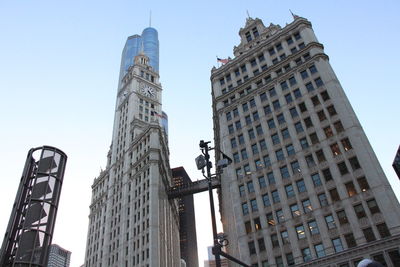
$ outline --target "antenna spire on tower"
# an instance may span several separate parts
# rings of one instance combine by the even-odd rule
[[[247,15],[250,20],[250,18],[249,11],[247,9],[246,11]]]

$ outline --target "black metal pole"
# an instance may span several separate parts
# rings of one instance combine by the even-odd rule
[[[220,252],[220,249],[216,251],[215,247],[219,245],[217,236],[217,232],[216,221],[214,203],[212,187],[211,174],[211,164],[210,160],[208,142],[204,142],[204,152],[207,166],[207,171],[208,187],[210,203],[211,215],[212,222],[213,238],[214,241],[213,252],[215,256],[216,267],[221,267],[220,255],[219,250]]]

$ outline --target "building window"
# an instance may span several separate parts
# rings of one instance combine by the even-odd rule
[[[290,242],[289,235],[287,231],[282,231],[281,233],[282,243],[285,244],[289,244]]]
[[[246,103],[242,104],[243,113],[244,112],[245,112],[249,110],[248,103]]]
[[[279,114],[277,116],[278,123],[281,124],[285,123],[285,119],[283,113]]]
[[[319,87],[323,86],[324,83],[323,82],[321,78],[319,77],[314,80],[314,81],[317,87]]]
[[[290,93],[289,93],[285,95],[285,99],[287,103],[288,104],[292,102],[293,102],[293,101],[292,97]]]
[[[266,182],[264,177],[262,176],[257,178],[259,179],[258,180],[260,188],[262,188],[266,187]]]
[[[371,242],[376,240],[375,233],[374,235],[373,231],[371,227],[367,227],[369,228],[366,228],[362,230],[365,238],[367,242]]]
[[[247,115],[245,118],[246,125],[250,125],[252,122],[250,115]]]
[[[393,264],[396,264],[400,262],[400,254],[398,249],[390,251],[388,253],[391,260]]]
[[[234,129],[232,124],[228,125],[228,130],[229,134],[230,134],[234,133]]]
[[[302,149],[305,149],[309,147],[309,146],[308,142],[306,138],[303,138],[299,140],[300,142],[300,146],[301,144]]]
[[[290,185],[286,185],[285,188],[286,194],[288,199],[289,198],[294,197],[295,195],[294,188],[293,190],[293,186],[291,183]]]
[[[349,173],[348,169],[345,163],[346,162],[341,162],[337,164],[339,171],[341,175],[345,175],[345,174]]]
[[[294,148],[292,144],[290,144],[286,146],[286,149],[288,156],[294,155],[295,153],[295,152]]]
[[[337,115],[337,113],[333,105],[330,106],[329,107],[328,105],[327,110],[330,116],[331,117],[335,115]]]
[[[302,97],[302,95],[299,89],[295,89],[293,92],[295,99],[297,99],[301,97]]]
[[[253,155],[254,155],[259,153],[258,149],[257,144],[253,144],[251,147]]]
[[[352,170],[354,171],[361,168],[361,167],[358,160],[356,156],[353,157],[349,159],[349,160]]]
[[[312,260],[311,251],[308,247],[307,248],[303,248],[302,250],[302,254],[303,260],[304,262],[308,262]]]
[[[341,152],[338,144],[336,143],[332,144],[330,146],[332,153],[334,157],[341,154]]]
[[[290,206],[291,213],[293,218],[301,215],[298,205],[299,204],[294,204]]]
[[[281,131],[282,137],[283,139],[287,139],[291,137],[290,136],[289,132],[287,128],[286,128],[282,130]]]
[[[305,181],[301,179],[301,180],[296,181],[296,185],[299,193],[305,192],[307,191],[306,186],[304,182]]]
[[[336,213],[340,224],[343,225],[347,224],[349,222],[346,214],[344,210],[340,210],[342,211],[337,211]]]
[[[346,189],[349,197],[351,197],[357,194],[355,187],[353,183],[354,182],[349,182],[345,184]]]
[[[336,228],[336,224],[333,216],[332,215],[329,215],[325,216],[325,221],[327,225],[328,229],[332,229]]]
[[[306,238],[305,230],[303,225],[299,225],[295,227],[295,230],[297,234],[297,236],[299,240],[302,239]]]
[[[300,166],[298,162],[299,161],[294,161],[292,162],[291,163],[291,167],[294,174],[302,172],[301,171]]]
[[[380,211],[380,210],[377,203],[375,199],[372,199],[367,201],[367,205],[371,213],[372,214],[379,213]]]
[[[251,181],[247,183],[247,188],[249,193],[255,192],[253,182]]]
[[[246,234],[251,233],[252,232],[251,223],[250,221],[246,221],[245,224]]]
[[[274,55],[275,53],[275,52],[274,48],[270,48],[268,51],[270,56]]]
[[[315,90],[315,89],[312,83],[310,82],[305,85],[308,92],[310,92],[314,90]]]
[[[310,221],[308,223],[308,227],[311,234],[312,235],[319,234],[319,229],[317,224],[315,220]]]
[[[317,157],[318,162],[321,163],[326,161],[326,159],[322,149],[318,150],[315,152],[315,153]]]
[[[241,144],[241,145],[245,143],[245,140],[243,135],[242,134],[238,136],[239,144]]]
[[[250,241],[252,242],[248,242],[249,251],[250,255],[256,254],[256,250],[255,246],[254,241]]]
[[[245,215],[249,214],[249,208],[247,202],[243,203],[242,204],[242,209],[243,215]]]
[[[232,110],[233,116],[235,117],[239,116],[239,113],[237,108],[236,108]]]
[[[312,155],[313,154],[308,154],[310,155],[306,155],[305,157],[306,163],[307,161],[307,166],[310,168],[315,166],[316,164]]]
[[[250,99],[249,101],[251,109],[252,108],[256,106],[256,103],[254,99]]]
[[[235,138],[233,138],[229,141],[231,141],[231,146],[232,148],[236,148],[237,147],[237,143]]]
[[[288,169],[286,165],[282,167],[281,166],[280,171],[281,175],[283,179],[286,179],[290,177],[290,174]]]
[[[226,115],[227,122],[228,120],[229,122],[232,118],[231,112],[227,112]]]
[[[327,197],[325,193],[322,193],[318,195],[318,197],[321,207],[327,206],[329,205]]]
[[[385,260],[384,254],[378,254],[373,256],[373,260],[382,264],[382,266],[388,266]],[[399,261],[397,262],[400,262],[400,258]]]
[[[279,203],[280,201],[280,199],[279,194],[277,190],[271,192],[272,196],[272,199],[274,203]]]
[[[334,127],[335,127],[337,133],[343,132],[344,130],[344,128],[341,122],[342,121],[338,121],[334,123]]]
[[[265,155],[263,158],[265,168],[266,167],[272,166],[271,165],[271,163],[269,155]]]
[[[266,220],[269,226],[274,226],[276,224],[274,218],[273,219],[273,215],[272,213],[268,213],[267,215],[266,213]]]
[[[314,126],[313,125],[312,121],[310,117],[308,117],[304,119],[304,122],[306,126],[306,128],[310,128]]]
[[[289,110],[292,118],[294,118],[298,117],[299,114],[298,113],[296,108],[294,107]]]
[[[323,129],[326,136],[328,138],[333,136],[333,132],[330,126],[328,126]]]
[[[255,134],[253,129],[249,129],[251,130],[248,130],[249,139],[254,139],[255,138]]]
[[[362,204],[359,204],[354,206],[354,210],[356,214],[357,218],[359,218],[359,219],[367,216],[366,215],[364,208]]]
[[[259,135],[259,136],[263,134],[263,130],[261,124],[259,125],[257,125],[256,128],[257,135]]]
[[[332,175],[329,168],[325,168],[327,169],[323,169],[322,172],[323,175],[326,182],[327,182],[333,179]]]
[[[308,74],[306,70],[300,72],[302,79],[306,79],[308,76]]]
[[[322,93],[321,91],[321,96],[324,102],[325,101],[326,101],[330,99],[329,94],[328,95],[327,91],[323,91]]]
[[[281,210],[277,210],[276,213],[277,218],[279,223],[284,222],[285,218],[284,217],[283,211]]]
[[[317,112],[318,117],[320,121],[321,122],[327,119],[327,118],[323,110],[319,110],[321,111]]]
[[[240,121],[236,121],[235,124],[236,130],[240,130],[242,128],[241,123]]]
[[[304,212],[305,213],[309,213],[313,210],[311,204],[310,200],[308,199],[304,200],[303,199],[302,204]]]
[[[271,205],[271,203],[267,192],[266,194],[262,195],[263,203],[265,207],[267,207]]]
[[[282,149],[280,149],[275,152],[277,160],[280,161],[285,159],[285,157]]]
[[[384,223],[376,225],[378,231],[381,238],[383,238],[390,237],[391,235],[389,230],[386,224],[387,223]]]
[[[297,84],[297,82],[294,76],[293,76],[289,78],[289,84],[292,86],[296,84]]]
[[[261,230],[262,227],[261,226],[260,218],[258,217],[256,217],[253,222],[254,222],[254,226],[256,231]]]
[[[274,145],[281,143],[280,142],[279,135],[277,134],[275,134],[271,136],[272,142]]]
[[[241,197],[245,196],[245,189],[244,185],[240,185],[239,188],[239,193]]]
[[[299,104],[299,108],[302,114],[303,113],[307,111],[307,108],[304,102],[300,103]]]
[[[244,165],[243,169],[244,168],[245,175],[246,174],[247,175],[251,174],[250,168],[248,164]]]
[[[348,138],[345,138],[341,140],[342,145],[345,151],[347,151],[353,148],[352,147],[352,146]]]
[[[271,88],[270,90],[269,88],[269,93],[270,97],[276,96],[277,94],[275,88]]]
[[[259,170],[263,168],[263,165],[260,159],[256,159],[254,162],[257,170]]]
[[[267,147],[266,142],[263,138],[259,143],[260,143],[260,147],[262,151],[267,150]]]
[[[297,133],[303,132],[304,130],[302,126],[301,122],[297,122],[296,124],[295,122],[295,128]]]
[[[240,161],[239,153],[235,153],[234,152],[233,157],[235,163],[239,163]]]
[[[257,111],[256,111],[254,112],[253,113],[253,120],[255,121],[259,120],[259,115]]]
[[[251,201],[250,199],[251,208],[253,212],[258,211],[258,207],[257,204],[256,199],[252,199]]]
[[[271,238],[272,247],[279,247],[279,240],[277,234],[273,234],[270,236]]]
[[[356,247],[357,245],[356,241],[353,234],[351,233],[344,235],[344,237],[346,241],[347,247],[349,248]]]
[[[357,179],[359,186],[362,192],[364,192],[370,189],[369,185],[365,177],[361,177]]]
[[[311,175],[311,176],[314,186],[320,186],[322,185],[322,181],[321,181],[319,173],[315,173]]]
[[[267,122],[269,129],[273,129],[277,127],[276,126],[275,123],[273,119],[269,119]]]
[[[275,110],[280,109],[280,105],[279,100],[274,100],[276,101],[273,101],[272,105],[273,104],[274,111]]]
[[[336,253],[339,252],[343,251],[344,249],[340,238],[338,237],[339,238],[332,239],[332,243],[335,251]]]
[[[262,238],[258,239],[259,252],[260,251],[265,251],[266,249],[265,245],[264,238]]]
[[[318,258],[323,257],[326,255],[324,247],[322,243],[315,245],[314,246],[316,253],[316,254]]]
[[[246,149],[245,148],[241,150],[241,155],[243,160],[246,160],[248,157]]]
[[[338,192],[336,188],[329,190],[330,196],[333,202],[336,202],[340,200],[340,197]]]

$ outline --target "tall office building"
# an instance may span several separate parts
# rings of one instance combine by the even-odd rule
[[[254,266],[354,266],[363,258],[371,258],[391,266],[399,266],[400,226],[400,206],[341,85],[330,65],[328,57],[314,34],[310,21],[294,15],[294,21],[284,27],[272,23],[266,28],[260,19],[247,18],[245,27],[239,30],[241,41],[239,45],[234,47],[234,58],[218,68],[213,68],[211,74],[215,145],[219,149],[232,157],[234,162],[224,170],[221,180],[220,202],[223,228],[230,243],[227,248],[229,253]]]
[[[196,226],[195,217],[194,202],[193,195],[188,195],[178,198],[179,212],[179,219],[180,245],[181,257],[185,262],[187,266],[194,267],[199,267],[198,261],[197,244]],[[172,169],[173,182],[173,186],[179,187],[192,182],[189,176],[183,167],[177,167]]]
[[[51,246],[50,244],[50,250],[48,263],[47,267],[68,267],[70,266],[70,262],[71,252],[62,248],[56,244],[52,244]]]
[[[172,180],[171,171],[169,165],[169,152],[167,144],[166,132],[162,125],[166,124],[162,111],[162,91],[158,72],[151,66],[151,60],[142,48],[134,58],[133,63],[127,70],[119,84],[117,95],[112,143],[107,158],[107,166],[94,181],[92,187],[92,201],[90,207],[89,224],[85,262],[85,267],[126,266],[163,266],[174,267],[180,265],[179,235],[179,222],[177,202],[168,199],[166,191]],[[132,59],[125,56],[126,44],[122,58],[122,64]]]

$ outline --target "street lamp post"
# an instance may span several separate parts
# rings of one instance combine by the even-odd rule
[[[212,187],[212,179],[216,178],[216,174],[212,175],[211,172],[212,164],[210,158],[209,151],[218,149],[209,147],[210,141],[206,142],[201,140],[199,145],[203,155],[196,158],[196,162],[197,168],[202,170],[203,176],[207,179],[208,183],[208,187],[210,204],[211,218],[212,222],[213,240],[213,245],[212,252],[215,256],[216,267],[221,267],[221,255],[228,259],[241,265],[242,266],[251,267],[230,255],[222,251],[221,249],[224,243],[227,242],[224,237],[217,234],[217,230],[215,212],[214,201]],[[217,165],[217,167],[221,168],[225,167],[233,161],[221,151],[217,151],[223,154],[224,159],[220,161]],[[205,173],[204,168],[206,168],[206,176]]]

